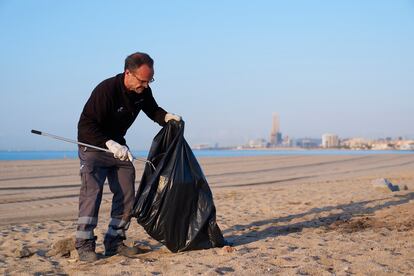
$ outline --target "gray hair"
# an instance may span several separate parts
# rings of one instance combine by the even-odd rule
[[[148,54],[140,52],[135,52],[127,57],[125,60],[124,70],[128,70],[127,69],[131,71],[136,69],[140,67],[145,64],[151,68],[153,68],[154,62],[153,60]]]

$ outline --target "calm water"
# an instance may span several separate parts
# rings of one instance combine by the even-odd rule
[[[194,150],[195,157],[232,157],[255,156],[284,155],[355,155],[378,154],[414,154],[414,151],[403,151],[391,150],[387,151],[353,150]],[[65,159],[78,159],[77,151],[0,151],[0,160],[42,160]],[[139,157],[146,157],[149,151],[133,151],[134,156]]]

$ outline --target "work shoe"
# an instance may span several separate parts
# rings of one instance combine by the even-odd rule
[[[98,258],[96,252],[95,254],[96,240],[96,236],[92,239],[76,239],[75,246],[77,250],[79,256],[79,260],[81,261],[88,262],[92,262],[97,260]]]
[[[80,261],[87,262],[93,262],[97,260],[98,260],[97,254],[93,251],[80,250],[79,252],[78,250],[79,259]]]
[[[116,246],[117,247],[112,247],[108,249],[105,248],[105,256],[112,256],[117,254],[120,255],[131,258],[138,254],[139,252],[138,248],[133,246],[131,247],[126,246],[124,243],[121,243]]]

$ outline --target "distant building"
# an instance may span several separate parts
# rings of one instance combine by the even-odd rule
[[[282,134],[280,131],[280,124],[279,117],[277,113],[273,113],[272,128],[270,136],[269,144],[271,147],[274,146],[278,145],[282,143]]]
[[[293,141],[289,136],[285,136],[283,139],[282,144],[285,147],[292,147],[293,145]]]
[[[404,141],[398,145],[400,150],[414,150],[414,141],[405,141],[401,140]]]
[[[334,134],[327,133],[322,135],[322,147],[325,148],[335,148],[339,147],[339,139],[337,135],[335,134]]]
[[[261,138],[253,140],[249,140],[248,145],[249,148],[265,148],[267,144],[267,141],[265,139]]]
[[[372,141],[359,137],[355,137],[357,138],[350,138],[341,140],[341,146],[345,148],[351,149],[355,149],[357,150],[362,149],[364,150],[371,149],[372,145]]]
[[[295,140],[296,142],[296,146],[304,148],[317,148],[319,147],[321,143],[321,139],[307,138],[299,138]]]
[[[373,142],[371,149],[374,150],[390,150],[394,149],[394,148],[393,144],[392,144],[388,142]]]
[[[194,150],[198,150],[209,149],[211,148],[210,144],[204,143],[206,144],[197,144],[192,146],[191,148]]]

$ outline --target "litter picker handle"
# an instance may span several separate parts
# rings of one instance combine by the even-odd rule
[[[80,145],[85,146],[89,148],[93,148],[99,150],[107,152],[111,152],[110,150],[92,145],[80,142],[62,137],[54,135],[44,132],[36,130],[31,130],[31,133],[39,135],[44,136],[50,137],[55,139],[65,141],[71,143]]]
[[[42,132],[40,131],[35,130],[31,130],[31,133],[35,134],[42,135]]]
[[[109,149],[107,149],[84,143],[66,138],[58,136],[44,132],[32,129],[31,132],[31,133],[39,135],[44,136],[50,137],[54,139],[60,140],[71,143],[83,146],[90,148],[96,149],[98,150],[107,152],[112,153]],[[149,163],[154,170],[155,172],[155,167],[152,162],[143,158],[137,158],[133,157],[134,160],[137,160],[141,162]]]

